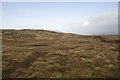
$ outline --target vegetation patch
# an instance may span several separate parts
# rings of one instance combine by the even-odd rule
[[[2,58],[2,77],[5,78],[116,78],[118,73],[118,52],[119,50],[118,45],[120,44],[120,40],[118,40],[118,36],[116,35],[95,35],[91,36],[66,33],[61,33],[52,31],[42,30],[3,30],[2,33],[3,33],[2,42],[3,47]]]

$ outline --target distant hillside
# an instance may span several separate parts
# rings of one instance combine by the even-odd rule
[[[118,45],[120,42],[117,35],[88,35],[82,35],[67,33],[58,32],[45,30],[31,30],[27,29],[29,30],[2,30],[2,41],[3,53],[2,51],[3,62],[2,66],[3,70],[3,75],[2,73],[3,78],[105,78],[116,78],[118,75],[117,71],[118,69],[118,49]]]

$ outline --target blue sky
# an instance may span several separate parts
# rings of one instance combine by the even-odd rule
[[[0,0],[3,2],[119,2],[119,0]]]
[[[55,30],[65,32],[69,32],[81,34],[105,34],[116,34],[118,26],[117,25],[117,13],[118,3],[116,2],[3,2],[2,7],[2,14],[3,24],[2,28],[7,29],[32,29],[42,29]]]

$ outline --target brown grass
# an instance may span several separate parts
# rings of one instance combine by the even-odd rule
[[[3,75],[2,73],[3,78],[106,78],[117,77],[118,64],[118,45],[120,41],[118,40],[118,36],[114,35],[109,35],[89,36],[85,36],[81,35],[64,33],[60,33],[42,30],[16,30],[18,31],[12,30],[3,30],[3,51],[2,55],[3,59],[3,66],[2,64],[3,71]]]

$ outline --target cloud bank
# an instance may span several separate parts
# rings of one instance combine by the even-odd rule
[[[72,27],[69,27],[69,29],[66,28],[66,31],[69,30],[69,32],[77,33],[80,34],[78,33],[85,34],[118,34],[118,10],[114,10],[109,12],[103,13],[102,14],[92,17],[88,17],[90,18],[83,20],[81,23],[77,23],[69,25],[70,26]]]

